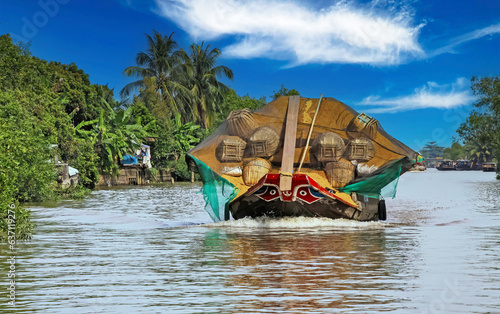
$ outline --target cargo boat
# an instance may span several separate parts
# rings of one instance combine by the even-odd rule
[[[297,96],[283,96],[253,112],[247,109],[233,111],[217,130],[206,139],[188,152],[188,162],[196,166],[203,182],[203,192],[206,203],[205,208],[214,221],[252,217],[282,217],[293,216],[343,218],[363,221],[386,220],[386,210],[384,197],[394,197],[399,176],[410,169],[417,161],[420,155],[385,132],[375,119],[363,113],[359,114],[347,105],[333,98],[310,99]]]

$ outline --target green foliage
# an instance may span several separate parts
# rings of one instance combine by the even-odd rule
[[[171,160],[167,161],[167,167],[170,169],[171,173],[177,181],[186,181],[190,180],[191,174],[191,173],[185,159],[185,154],[183,154],[176,160]]]
[[[445,148],[443,151],[443,158],[448,159],[455,161],[459,160],[460,159],[466,159],[467,157],[465,148],[459,143],[458,142],[454,142],[449,148]]]
[[[65,199],[69,198],[74,199],[82,199],[89,195],[92,191],[92,190],[85,187],[81,185],[77,185],[77,186],[66,188],[64,189],[60,187],[56,188],[55,191],[58,200],[62,198]]]
[[[11,197],[23,201],[39,201],[49,198],[51,193],[50,182],[52,182],[55,174],[53,164],[50,162],[51,156],[49,147],[50,143],[43,133],[40,125],[36,123],[36,119],[29,114],[21,105],[17,98],[23,95],[18,93],[8,94],[10,93],[0,92],[0,123],[2,131],[0,134],[0,162],[0,182],[2,192]]]
[[[147,42],[147,48],[145,52],[141,51],[136,56],[136,66],[131,66],[125,69],[123,75],[139,79],[125,86],[119,94],[123,97],[127,97],[133,91],[138,90],[141,92],[141,96],[148,102],[150,111],[154,114],[157,119],[167,122],[176,114],[180,114],[184,116],[190,114],[186,105],[186,100],[191,100],[191,93],[185,84],[179,83],[186,81],[185,75],[180,54],[177,43],[172,39],[174,32],[169,36],[165,36],[154,30],[152,36],[146,34]]]
[[[87,187],[92,188],[98,180],[97,167],[98,159],[92,156],[93,151],[88,149],[87,143],[78,139],[75,135],[74,125],[97,118],[102,108],[115,107],[117,103],[113,99],[113,91],[106,86],[90,84],[88,76],[74,64],[65,65],[57,62],[48,62],[31,56],[25,44],[14,45],[9,35],[2,35],[0,39],[0,90],[10,94],[16,93],[16,97],[25,111],[34,118],[39,129],[49,142],[58,144],[57,152],[61,160],[80,170],[80,180]]]
[[[21,43],[14,45],[9,35],[2,35],[0,39],[0,130],[0,185],[1,215],[2,219],[6,217],[6,204],[16,204],[16,230],[18,238],[29,237],[32,227],[29,221],[29,212],[25,210],[19,202],[40,201],[57,198],[61,195],[56,188],[56,178],[52,159],[56,153],[63,161],[79,170],[81,183],[86,187],[93,188],[99,177],[97,170],[99,158],[94,152],[92,144],[76,137],[74,125],[97,118],[102,108],[113,107],[117,105],[113,98],[113,91],[106,86],[92,85],[87,75],[74,64],[67,65],[56,62],[47,62],[31,55],[28,45]],[[77,196],[88,190],[78,187],[73,191],[63,192],[64,196]],[[2,232],[6,231],[6,222],[1,220]],[[56,148],[50,149],[51,144],[57,144]]]
[[[185,180],[190,180],[190,175],[187,165],[185,161],[185,153],[201,141],[206,135],[206,131],[200,128],[200,126],[190,122],[182,124],[180,115],[176,115],[175,119],[172,119],[168,125],[160,125],[158,136],[155,142],[152,146],[152,163],[157,167],[167,167],[178,179]]]
[[[183,56],[186,82],[186,86],[191,91],[190,104],[189,106],[193,115],[192,117],[193,121],[201,125],[202,128],[207,129],[213,125],[215,118],[215,114],[219,111],[224,95],[229,89],[226,85],[218,81],[219,76],[226,77],[233,80],[233,74],[232,70],[225,66],[216,64],[222,52],[217,48],[211,49],[209,44],[205,48],[203,43],[199,45],[193,43],[190,47],[190,51],[189,56],[181,51],[181,56]]]
[[[140,143],[142,143],[146,137],[151,136],[148,131],[153,122],[143,127],[139,117],[134,124],[129,123],[133,109],[134,108],[130,107],[125,110],[120,110],[116,112],[112,109],[108,107],[107,120],[105,117],[106,110],[102,109],[99,118],[94,120],[81,122],[75,129],[78,134],[84,139],[94,145],[95,150],[99,157],[99,167],[103,173],[108,174],[117,175],[119,162],[125,154],[132,153],[140,147]],[[93,127],[89,130],[84,129],[90,125]]]
[[[22,240],[31,238],[34,226],[30,219],[31,214],[29,210],[21,206],[19,202],[5,197],[4,193],[0,193],[0,240],[7,240],[8,236],[12,236],[12,233],[8,233],[8,231],[14,232],[16,240]],[[13,220],[8,220],[13,218]]]
[[[88,189],[92,189],[95,188],[96,184],[99,180],[99,172],[98,168],[99,162],[99,157],[95,152],[94,145],[90,142],[80,138],[74,138],[70,141],[59,144],[61,151],[65,152],[69,165],[79,170],[79,184]]]
[[[440,157],[443,155],[444,147],[437,145],[435,141],[431,141],[433,142],[428,142],[420,151],[421,155],[425,158],[428,159],[433,158]]]
[[[138,53],[136,57],[136,66],[127,67],[124,71],[124,75],[136,77],[139,79],[124,87],[121,93],[122,97],[126,97],[134,90],[140,90],[139,97],[157,120],[167,125],[176,115],[180,115],[182,122],[193,122],[199,124],[202,128],[206,129],[213,125],[216,113],[220,111],[223,95],[229,88],[224,84],[218,81],[218,77],[226,77],[232,79],[233,75],[232,70],[216,63],[221,53],[218,48],[211,49],[210,46],[192,44],[188,53],[178,47],[177,43],[173,39],[173,33],[169,36],[161,35],[158,31],[153,31],[153,36],[147,35],[147,49]]]
[[[131,114],[130,122],[135,124],[139,122],[144,127],[149,126],[149,132],[155,133],[158,131],[157,126],[156,119],[151,113],[149,109],[145,106],[144,102],[141,98],[137,97],[132,105],[130,106],[132,111]]]
[[[42,201],[52,196],[51,186],[54,181],[55,174],[53,164],[49,162],[51,158],[48,139],[43,135],[40,125],[36,124],[35,118],[28,113],[21,105],[18,97],[23,96],[19,93],[12,93],[0,92],[0,124],[2,132],[0,132],[0,200],[2,232],[6,234],[8,209],[7,205],[16,204],[16,236],[22,238],[30,237],[32,226],[29,222],[29,212],[19,205],[17,201]]]
[[[457,132],[460,137],[466,144],[473,158],[480,162],[489,161],[494,157],[497,161],[500,160],[500,75],[495,77],[481,77],[483,78],[473,77],[471,80],[471,87],[474,93],[478,98],[477,102],[474,105],[475,108],[465,122],[459,128]],[[496,177],[500,177],[500,172],[498,172]]]
[[[232,111],[240,109],[247,108],[251,110],[256,110],[262,107],[267,103],[265,97],[259,98],[253,98],[247,95],[243,96],[238,96],[235,90],[231,89],[224,94],[224,100],[221,106],[221,110],[216,116],[215,122],[209,133],[212,133],[227,117],[230,113]]]
[[[273,91],[273,93],[270,97],[274,100],[282,96],[289,96],[300,95],[300,94],[297,90],[293,89],[288,89],[282,84],[280,89],[277,91]]]

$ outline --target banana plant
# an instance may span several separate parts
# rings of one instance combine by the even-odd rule
[[[94,145],[95,151],[99,156],[100,161],[99,165],[102,173],[114,175],[118,175],[118,162],[122,159],[124,154],[132,153],[140,147],[140,143],[147,137],[155,136],[148,133],[151,123],[143,127],[139,118],[134,125],[129,123],[131,116],[132,108],[116,112],[108,106],[107,110],[101,109],[99,118],[94,120],[81,122],[74,128],[77,134]],[[90,130],[87,126],[91,126]]]
[[[186,152],[199,142],[199,136],[196,135],[196,131],[201,127],[193,122],[189,122],[182,125],[180,114],[176,114],[173,125],[173,135],[179,147],[182,152]]]

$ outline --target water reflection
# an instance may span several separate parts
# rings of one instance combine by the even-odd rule
[[[232,288],[223,294],[232,300],[234,308],[230,313],[236,313],[266,309],[276,311],[281,313],[311,311],[322,309],[354,309],[369,304],[371,309],[384,310],[394,309],[394,303],[404,306],[405,292],[413,288],[408,283],[418,276],[419,270],[414,264],[418,261],[418,244],[415,233],[404,234],[382,227],[374,230],[323,230],[319,232],[312,230],[257,230],[236,232],[216,229],[205,234],[205,249],[211,252],[230,252],[230,257],[219,261],[230,264],[233,272],[226,277],[226,285]]]

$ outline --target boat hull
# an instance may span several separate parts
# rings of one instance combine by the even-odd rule
[[[362,211],[332,200],[321,201],[314,204],[309,204],[300,201],[288,202],[277,201],[269,202],[260,199],[256,196],[249,196],[235,202],[229,208],[234,219],[239,219],[247,217],[255,218],[260,217],[271,217],[275,218],[288,217],[323,217],[333,219],[337,219],[342,218],[363,221],[375,221],[379,220],[378,213],[378,200],[372,199],[366,203],[362,202]]]
[[[356,202],[356,207],[347,204],[330,192],[320,186],[314,181],[305,175],[294,175],[291,191],[280,191],[278,183],[279,179],[279,175],[267,175],[261,179],[261,181],[250,189],[247,193],[230,204],[230,210],[234,219],[239,219],[247,217],[306,217],[323,217],[333,219],[337,219],[342,218],[363,221],[374,221],[379,220],[379,200],[377,199],[360,196],[354,193],[353,195]]]

